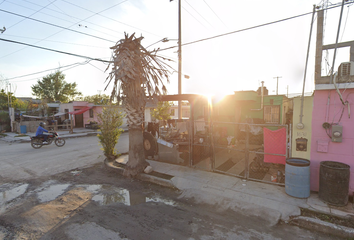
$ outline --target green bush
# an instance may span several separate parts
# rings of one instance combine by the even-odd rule
[[[102,149],[104,153],[108,160],[113,160],[119,155],[117,155],[115,147],[121,134],[124,131],[120,127],[123,123],[124,114],[118,111],[118,108],[111,106],[103,108],[102,113],[98,114],[99,125],[101,133],[97,135],[101,144],[103,148]]]
[[[10,123],[10,119],[9,114],[7,111],[0,111],[0,124],[8,124]]]

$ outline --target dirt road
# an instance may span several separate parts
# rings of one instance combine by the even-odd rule
[[[245,217],[232,211],[220,211],[218,206],[196,204],[194,199],[187,199],[179,198],[180,194],[177,190],[162,187],[144,182],[126,179],[121,176],[107,170],[103,163],[98,163],[91,167],[69,171],[53,175],[30,179],[24,182],[11,182],[0,185],[0,239],[83,239],[87,240],[108,239],[302,239],[334,239],[320,234],[284,224],[269,227],[258,219]]]

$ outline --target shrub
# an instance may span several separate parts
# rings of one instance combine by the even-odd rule
[[[98,114],[99,125],[101,133],[97,135],[101,144],[103,148],[102,149],[104,153],[108,160],[114,160],[118,156],[116,152],[115,146],[118,142],[119,137],[123,131],[120,127],[123,123],[124,114],[118,111],[118,108],[115,107],[111,105],[103,109],[102,113]]]

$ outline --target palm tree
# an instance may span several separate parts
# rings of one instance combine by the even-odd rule
[[[126,165],[123,175],[129,177],[133,177],[144,170],[150,164],[145,160],[143,144],[143,134],[144,112],[146,102],[148,98],[157,100],[157,97],[162,94],[166,94],[167,90],[163,80],[166,80],[169,84],[169,75],[172,68],[163,61],[171,61],[156,54],[158,50],[148,51],[141,45],[142,37],[134,37],[135,33],[129,36],[125,32],[125,38],[117,42],[115,46],[111,47],[113,51],[112,57],[112,61],[107,68],[106,71],[111,68],[109,75],[106,80],[107,83],[106,90],[112,81],[113,89],[110,97],[111,101],[116,98],[118,102],[122,99],[122,103],[127,115],[127,122],[129,125],[129,159]]]

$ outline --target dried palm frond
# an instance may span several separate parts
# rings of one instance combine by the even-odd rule
[[[144,107],[147,99],[167,93],[164,79],[169,84],[169,78],[170,70],[174,70],[164,61],[171,61],[171,60],[157,55],[157,50],[148,52],[141,44],[143,37],[135,38],[135,34],[129,35],[125,33],[125,38],[118,41],[115,46],[111,47],[113,51],[112,57],[112,61],[107,68],[106,71],[110,68],[112,68],[106,80],[107,84],[105,90],[112,82],[113,86],[111,94],[111,101],[115,98],[119,98],[120,92],[124,95],[124,105],[128,105],[134,109],[140,109]]]

